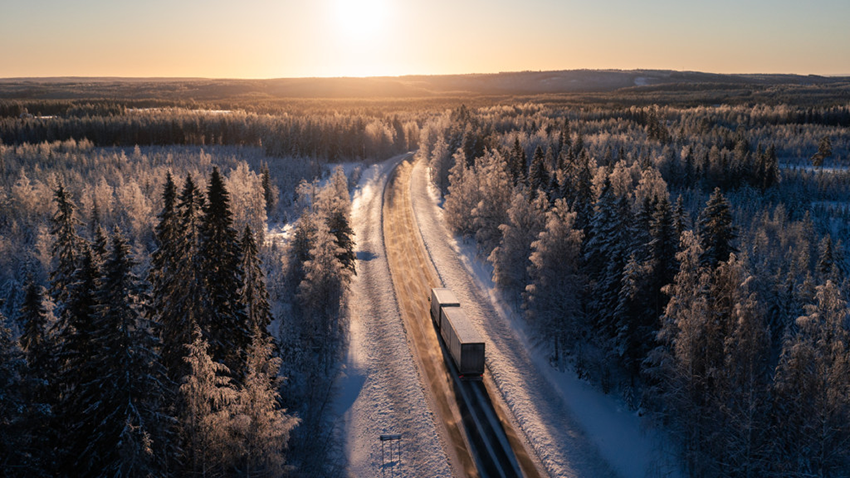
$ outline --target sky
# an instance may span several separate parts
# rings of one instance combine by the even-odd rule
[[[850,0],[592,0],[167,0],[0,0],[0,78],[68,76],[252,78],[370,76],[484,73],[507,71],[585,69],[667,69],[727,73],[788,73],[850,76]]]

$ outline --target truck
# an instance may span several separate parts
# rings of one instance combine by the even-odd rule
[[[485,343],[480,334],[470,321],[453,292],[448,289],[432,289],[431,296],[431,315],[448,352],[457,369],[459,377],[463,379],[479,379],[483,376],[485,364]]]

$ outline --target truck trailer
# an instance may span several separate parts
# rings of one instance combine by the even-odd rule
[[[446,347],[458,371],[458,375],[462,378],[476,378],[480,379],[484,372],[485,362],[485,345],[483,339],[477,330],[468,319],[465,312],[453,292],[448,289],[432,289],[431,306],[431,314]]]
[[[460,304],[455,294],[450,289],[444,288],[435,288],[431,290],[431,317],[439,330],[442,317],[442,308],[447,307],[460,307]]]

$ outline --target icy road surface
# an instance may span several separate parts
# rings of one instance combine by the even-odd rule
[[[347,474],[353,477],[396,476],[413,477],[449,477],[451,472],[437,432],[435,418],[430,410],[410,351],[395,298],[383,241],[381,213],[387,174],[404,156],[399,156],[365,170],[353,198],[352,223],[356,235],[357,275],[352,279],[350,295],[350,342],[337,408],[342,417],[343,443],[347,461]],[[387,463],[382,470],[380,435],[401,433],[401,459],[395,462],[386,456]]]

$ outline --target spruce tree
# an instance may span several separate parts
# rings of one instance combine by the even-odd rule
[[[617,197],[607,178],[598,201],[590,228],[590,238],[586,244],[585,259],[591,280],[592,292],[589,305],[593,322],[599,332],[606,338],[612,338],[616,334],[613,322],[622,284],[623,271],[633,250],[634,237],[630,203],[626,196]]]
[[[356,262],[354,232],[350,225],[351,204],[347,179],[341,166],[334,169],[329,186],[321,193],[322,212],[325,216],[329,229],[336,239],[341,252],[338,258],[345,268],[356,275]]]
[[[0,314],[0,466],[8,476],[24,476],[23,470],[29,471],[31,475],[38,474],[33,462],[28,454],[29,447],[26,439],[28,434],[29,425],[26,420],[25,412],[27,401],[23,393],[26,364],[23,354],[8,325],[6,317]],[[13,470],[22,470],[18,474]]]
[[[18,314],[18,320],[23,326],[23,331],[20,340],[21,346],[29,367],[33,373],[46,380],[51,356],[47,329],[49,321],[48,313],[44,304],[44,296],[43,287],[37,284],[34,277],[30,275],[25,286],[25,295]]]
[[[201,317],[201,328],[209,337],[211,356],[225,364],[238,380],[245,372],[244,355],[250,343],[250,332],[244,310],[239,299],[239,291],[243,284],[238,237],[233,227],[232,213],[230,209],[230,198],[218,169],[214,168],[210,176],[207,192],[207,201],[203,210],[200,232],[201,237],[199,253],[201,261],[204,287],[209,303],[207,313]]]
[[[527,164],[527,156],[525,151],[522,147],[518,138],[516,138],[514,144],[511,154],[510,173],[514,183],[514,185],[524,184],[526,182],[528,165]]]
[[[838,278],[838,270],[835,259],[834,247],[832,242],[831,235],[826,234],[819,244],[819,254],[816,269],[819,276],[824,279],[828,278],[834,281]]]
[[[164,206],[157,229],[157,239],[159,246],[155,254],[151,273],[154,310],[159,318],[162,346],[162,361],[172,382],[177,384],[188,371],[183,358],[186,352],[185,345],[191,342],[191,332],[206,315],[209,308],[209,298],[203,278],[202,262],[200,252],[200,236],[202,208],[205,202],[202,194],[197,188],[191,176],[187,175],[182,191],[178,197],[173,222],[177,223],[173,229],[170,225],[169,194],[167,182],[164,193]]]
[[[275,195],[275,189],[272,185],[268,164],[264,162],[261,168],[261,178],[263,191],[263,195],[266,209],[266,214],[269,215],[276,205],[277,199]]]
[[[523,191],[516,191],[513,196],[510,207],[507,212],[508,221],[500,226],[501,238],[499,244],[488,257],[489,262],[493,265],[493,281],[501,288],[518,299],[528,283],[529,259],[532,244],[543,229],[546,221],[545,215],[546,203],[542,198],[531,201]]]
[[[256,328],[248,354],[248,371],[244,381],[244,385],[239,391],[234,405],[236,437],[240,444],[239,451],[239,462],[245,476],[252,477],[273,477],[282,476],[285,459],[284,453],[290,434],[300,420],[286,414],[286,410],[280,407],[278,390],[281,380],[278,375],[281,360],[273,356],[273,345],[270,337]]]
[[[479,200],[472,210],[473,224],[475,231],[475,239],[483,256],[487,257],[498,244],[501,238],[500,226],[508,221],[507,212],[510,206],[513,189],[508,174],[505,170],[502,158],[497,151],[487,150],[482,158],[477,158],[474,175],[477,180],[479,191],[478,196]]]
[[[529,171],[529,179],[528,179],[532,197],[536,196],[538,190],[546,192],[547,187],[549,184],[549,177],[546,169],[545,160],[545,155],[541,147],[539,145],[535,150],[531,163]]]
[[[776,471],[787,476],[843,476],[850,465],[850,453],[846,445],[850,439],[850,351],[850,332],[847,325],[848,315],[847,303],[834,283],[829,282],[817,288],[814,303],[806,306],[806,314],[796,320],[797,332],[785,339],[775,381],[776,410],[780,435],[776,456],[782,458]]]
[[[178,209],[177,188],[169,171],[163,189],[163,208],[158,215],[159,221],[155,228],[156,248],[152,254],[152,265],[149,275],[151,286],[152,308],[161,326],[162,360],[172,381],[177,382],[185,371],[182,358],[184,345],[188,340],[191,325],[184,314],[185,309],[179,305],[187,298],[181,296],[186,290],[186,285],[180,281],[192,278],[181,275],[181,272],[189,272],[194,261],[193,250],[189,245],[198,241],[192,238],[193,226],[197,216],[195,202],[197,195],[190,177],[187,180]],[[181,223],[190,226],[184,230]]]
[[[581,297],[584,287],[584,279],[581,273],[581,247],[583,232],[575,226],[576,214],[570,211],[564,199],[558,199],[547,213],[545,227],[531,245],[530,265],[529,270],[530,282],[526,289],[527,316],[532,327],[551,344],[556,362],[561,360],[561,350],[571,344],[581,329]]]
[[[305,340],[309,341],[307,348],[318,352],[320,363],[327,368],[343,335],[342,324],[340,315],[344,291],[347,286],[350,275],[337,258],[340,250],[334,238],[323,221],[318,221],[316,225],[315,240],[309,254],[310,259],[304,263],[304,278],[298,286],[298,299],[304,313],[302,318],[305,322]]]
[[[66,302],[69,282],[77,266],[77,259],[83,241],[78,234],[77,229],[82,223],[75,217],[76,206],[67,193],[61,182],[54,193],[54,201],[56,205],[56,211],[51,220],[52,227],[50,231],[55,239],[52,251],[56,265],[50,276],[50,294],[53,299],[60,307]]]
[[[769,189],[779,183],[780,176],[775,147],[772,143],[768,148],[765,154],[763,179],[762,180],[762,191]]]
[[[89,411],[91,397],[85,391],[85,387],[94,382],[98,372],[91,358],[101,351],[96,349],[95,336],[98,332],[94,323],[98,303],[97,292],[100,285],[100,272],[97,260],[89,247],[85,247],[82,252],[80,267],[75,272],[69,291],[68,303],[59,321],[58,353],[59,367],[57,385],[59,393],[59,401],[54,425],[65,443],[64,453],[61,459],[62,467],[70,469],[77,458],[84,450],[88,439],[87,432],[91,430],[82,423]]]
[[[272,318],[269,302],[269,295],[266,288],[265,278],[257,248],[250,226],[246,225],[241,242],[242,269],[244,274],[244,284],[240,292],[241,301],[246,312],[248,322],[252,330],[257,329],[263,334],[268,334],[268,327],[271,322]]]
[[[462,150],[458,149],[454,156],[455,163],[450,171],[448,193],[445,200],[444,207],[446,221],[453,232],[466,236],[474,234],[476,230],[473,223],[472,210],[478,205],[480,197],[479,181],[474,171],[467,166]]]
[[[647,297],[641,294],[642,290],[641,285],[645,282],[647,274],[645,264],[639,263],[633,253],[629,258],[622,272],[621,283],[612,317],[613,337],[613,346],[615,354],[626,368],[635,376],[639,370],[639,366],[645,355],[653,344],[653,335],[654,331],[645,319]]]
[[[587,233],[594,211],[594,205],[596,198],[593,187],[593,172],[596,166],[592,159],[588,156],[586,152],[582,152],[579,158],[576,176],[572,183],[575,190],[573,202],[569,204],[571,208],[576,214],[576,226]]]
[[[719,188],[716,188],[700,215],[699,222],[699,236],[701,245],[704,251],[701,260],[703,265],[713,268],[719,263],[727,260],[730,254],[738,251],[733,244],[737,236],[737,231],[732,222],[732,217],[729,203],[725,199]]]
[[[143,285],[132,271],[135,263],[129,254],[129,245],[117,229],[113,234],[108,258],[104,265],[103,278],[98,289],[93,338],[94,354],[90,359],[95,378],[81,386],[80,399],[85,411],[84,420],[75,428],[79,435],[87,437],[84,450],[77,457],[73,472],[79,475],[148,476],[163,473],[166,450],[169,446],[168,431],[170,419],[162,412],[168,400],[168,392],[164,386],[165,372],[157,353],[156,324],[145,319],[142,309],[148,301]]]
[[[193,340],[186,346],[185,360],[189,372],[184,378],[179,390],[183,405],[179,418],[180,433],[183,444],[184,470],[186,475],[197,476],[216,476],[226,474],[235,460],[235,448],[232,435],[233,421],[233,407],[238,395],[229,377],[230,372],[225,365],[213,360],[208,353],[208,344],[204,339],[200,328],[196,326],[192,333]]]
[[[656,207],[652,217],[650,227],[649,260],[650,272],[647,288],[649,295],[649,303],[652,310],[649,315],[654,316],[653,321],[661,314],[666,306],[667,296],[662,292],[662,288],[673,282],[678,268],[678,264],[675,257],[678,250],[679,235],[675,228],[675,220],[669,202],[666,198],[662,198]]]

